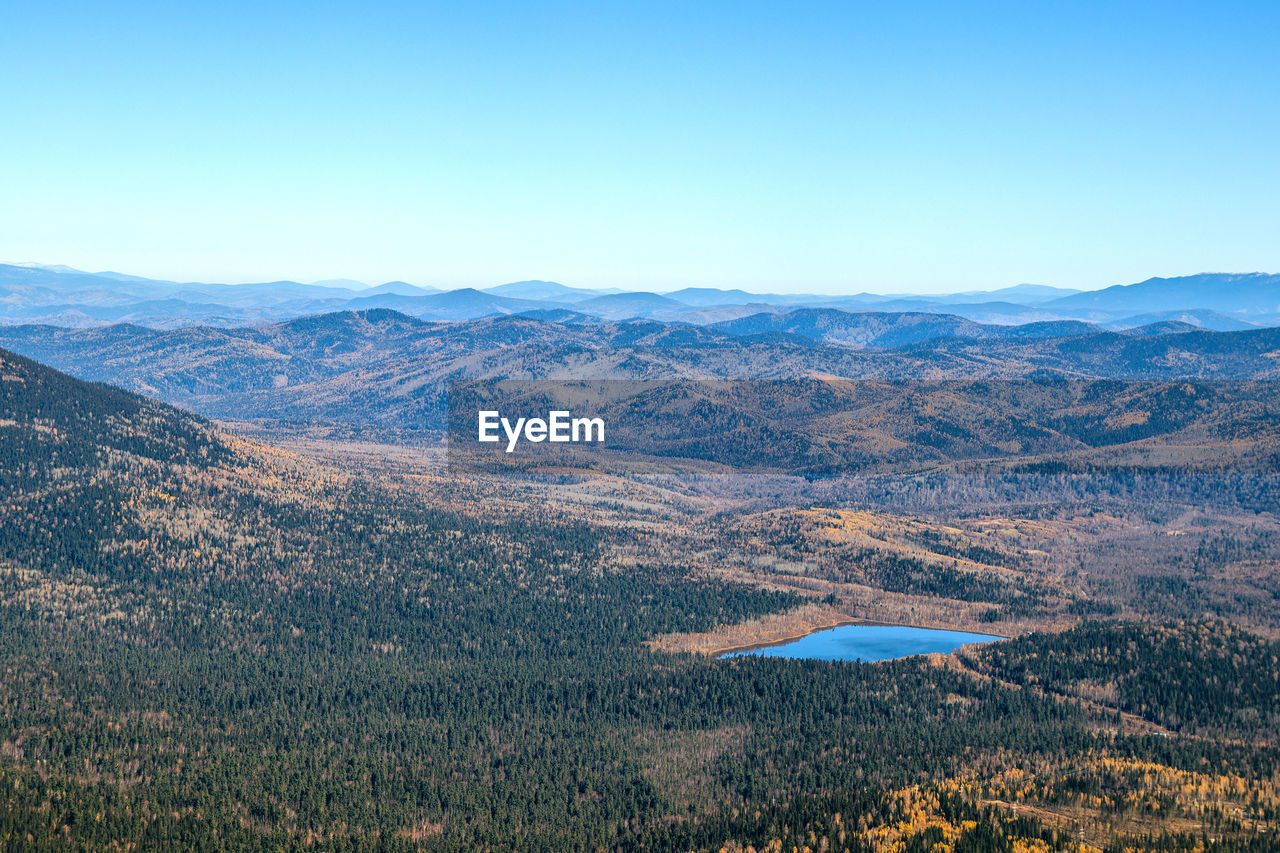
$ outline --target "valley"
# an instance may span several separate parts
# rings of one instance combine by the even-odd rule
[[[1116,381],[1145,363],[1107,360],[1108,376],[1086,368],[1101,339],[1048,341],[1075,359],[1060,377],[1042,377],[1017,354],[984,344],[988,378],[965,377],[960,338],[881,350],[685,337],[704,333],[656,323],[585,330],[519,318],[436,328],[384,313],[313,318],[301,325],[226,332],[5,331],[35,354],[220,417],[219,422],[4,354],[0,560],[3,677],[0,681],[0,837],[37,849],[223,848],[516,850],[925,849],[945,838],[956,849],[1267,850],[1280,826],[1277,775],[1280,534],[1272,360],[1248,361],[1255,332],[1141,338],[1185,353],[1175,380]],[[542,378],[581,368],[663,381],[614,389],[616,404],[649,424],[743,423],[728,458],[713,444],[643,443],[617,460],[493,472],[456,466],[444,448],[441,397],[450,381],[500,370],[503,364]],[[956,653],[865,663],[717,656],[843,624],[909,625],[1013,638]],[[810,378],[746,385],[689,381],[726,376],[744,354],[788,372],[802,356],[824,369]],[[285,350],[290,370],[313,378],[293,394],[268,378]],[[885,377],[927,361],[944,377],[905,385]],[[198,390],[162,366],[183,362],[208,378]],[[748,439],[767,425],[786,448]]]

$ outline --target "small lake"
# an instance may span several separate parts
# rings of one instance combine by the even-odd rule
[[[879,661],[931,653],[948,654],[962,645],[993,642],[1004,638],[993,635],[903,626],[849,625],[819,631],[789,642],[777,645],[726,653],[720,657],[734,657],[748,655],[834,661]]]

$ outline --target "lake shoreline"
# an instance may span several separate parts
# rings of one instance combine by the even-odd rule
[[[928,631],[942,631],[969,634],[992,638],[991,642],[1007,640],[1007,636],[974,631],[963,631],[953,628],[939,628],[930,626],[868,620],[850,619],[817,628],[791,636],[768,641],[727,647],[707,652],[708,656],[721,660],[729,656],[735,656],[754,651],[788,645],[818,633],[850,626],[907,628]],[[915,655],[903,655],[909,657]]]

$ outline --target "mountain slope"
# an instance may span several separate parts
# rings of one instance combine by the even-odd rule
[[[0,351],[0,578],[12,569],[20,570],[20,590],[50,585],[69,596],[62,606],[74,612],[89,606],[86,596],[112,610],[134,612],[141,606],[141,584],[166,586],[176,578],[172,572],[160,573],[162,565],[174,566],[173,553],[144,543],[181,538],[169,530],[171,506],[182,496],[178,515],[194,512],[205,503],[215,482],[231,483],[242,464],[226,438],[197,416],[110,386],[85,382],[6,351]],[[189,531],[202,526],[192,515]],[[45,605],[38,599],[33,602],[39,612]]]
[[[8,351],[0,350],[0,457],[6,461],[0,467],[10,475],[24,466],[57,459],[58,465],[73,466],[99,457],[103,453],[119,452],[168,464],[227,459],[227,451],[207,421],[172,407],[106,384],[85,382]]]

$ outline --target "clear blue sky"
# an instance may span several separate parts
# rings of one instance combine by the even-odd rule
[[[0,6],[0,258],[171,278],[233,281],[346,277],[454,286],[543,277],[577,285],[661,289],[695,285],[800,291],[944,291],[1034,282],[1086,288],[1200,271],[1280,270],[1280,2],[734,3],[67,3],[9,0]]]

